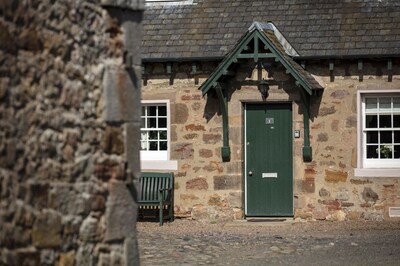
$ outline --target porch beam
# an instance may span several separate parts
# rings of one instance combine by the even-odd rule
[[[219,100],[221,115],[222,115],[223,131],[223,145],[221,148],[221,153],[222,161],[225,162],[229,162],[230,160],[230,156],[229,135],[229,128],[228,113],[228,109],[227,98],[224,92],[227,90],[223,91],[220,83],[218,83],[215,88]]]
[[[237,58],[242,59],[253,59],[253,58],[255,59],[256,57],[260,59],[269,58],[275,58],[275,55],[271,53],[261,53],[257,54],[257,57],[255,54],[247,53],[243,54],[239,54],[237,57]]]

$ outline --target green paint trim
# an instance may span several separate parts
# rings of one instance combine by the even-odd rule
[[[312,148],[310,144],[310,122],[309,124],[310,116],[310,98],[311,96],[301,91],[300,93],[302,102],[303,116],[304,137],[303,144],[302,152],[303,154],[303,161],[306,162],[311,162],[312,160]]]
[[[223,145],[221,148],[221,155],[223,162],[227,162],[230,161],[230,156],[229,135],[229,129],[228,110],[227,99],[224,94],[222,90],[221,84],[218,83],[218,84],[215,88],[217,95],[219,99],[221,115],[222,115],[223,127]]]
[[[232,51],[225,59],[217,68],[214,72],[209,79],[208,79],[202,84],[200,88],[202,91],[203,96],[208,93],[208,92],[211,88],[215,88],[215,85],[214,85],[223,74],[231,65],[232,63],[236,63],[237,61],[238,56],[241,52],[245,50],[249,43],[254,37],[256,34],[255,30],[249,34],[244,36],[237,46],[236,45]]]

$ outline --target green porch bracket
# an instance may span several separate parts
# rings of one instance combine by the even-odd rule
[[[225,94],[222,90],[221,84],[219,82],[215,87],[215,89],[219,100],[221,115],[222,115],[223,129],[223,145],[221,148],[221,152],[222,162],[226,162],[230,161],[230,156],[229,135],[229,128],[228,113],[228,109],[227,98]]]
[[[310,101],[311,95],[310,95],[302,90],[299,90],[300,92],[302,102],[303,116],[304,136],[303,149],[302,147],[303,161],[306,162],[311,162],[312,160],[312,148],[310,144],[310,122],[309,124],[310,116]]]

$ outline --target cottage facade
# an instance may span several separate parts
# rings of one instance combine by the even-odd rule
[[[225,219],[240,219],[251,216],[285,216],[307,219],[349,220],[360,219],[372,220],[393,219],[398,215],[400,203],[399,179],[400,175],[400,7],[396,1],[323,1],[212,1],[193,0],[168,3],[148,3],[144,19],[144,31],[142,77],[143,81],[142,103],[141,162],[143,171],[173,171],[175,175],[175,214],[208,220]]]

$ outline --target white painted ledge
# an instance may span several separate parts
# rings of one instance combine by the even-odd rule
[[[400,168],[379,168],[375,169],[371,168],[358,168],[354,169],[354,175],[357,177],[399,177],[400,179]]]
[[[176,170],[178,169],[178,165],[177,161],[173,160],[142,160],[141,163],[141,169],[144,170]]]

